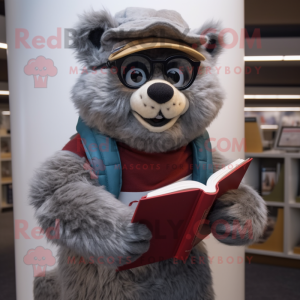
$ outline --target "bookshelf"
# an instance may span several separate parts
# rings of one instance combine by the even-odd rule
[[[10,134],[7,133],[5,129],[0,129],[0,181],[0,185],[1,189],[0,196],[0,211],[7,208],[12,208],[14,204],[11,204],[7,203],[7,190],[6,185],[8,184],[12,184],[11,167],[11,159]],[[3,142],[5,140],[6,144],[9,145],[9,152],[1,152],[4,150],[2,148]],[[9,171],[10,174],[3,175],[3,168],[4,168]]]
[[[267,206],[272,206],[282,208],[284,212],[283,229],[283,250],[282,252],[249,248],[245,249],[247,253],[295,259],[300,259],[300,254],[296,254],[292,251],[294,247],[300,244],[300,202],[297,202],[298,185],[300,184],[299,168],[300,152],[286,152],[275,150],[271,150],[258,153],[245,153],[246,158],[252,157],[253,161],[249,167],[248,171],[245,176],[245,182],[257,190],[259,190],[260,180],[259,172],[261,172],[260,167],[260,159],[282,159],[284,164],[284,194],[282,202],[266,201]]]

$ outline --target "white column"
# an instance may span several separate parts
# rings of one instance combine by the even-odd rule
[[[35,239],[32,229],[37,226],[32,209],[28,203],[29,182],[36,168],[49,156],[61,149],[75,131],[77,115],[70,100],[70,90],[78,75],[70,73],[70,68],[80,67],[70,49],[64,47],[64,29],[73,27],[77,19],[77,15],[92,7],[96,10],[104,7],[114,13],[128,6],[143,6],[158,9],[173,9],[179,11],[192,28],[198,27],[207,20],[215,19],[223,21],[223,26],[231,28],[239,33],[244,24],[243,1],[235,0],[224,1],[220,0],[202,1],[196,0],[170,1],[153,0],[145,4],[138,0],[119,1],[115,0],[106,1],[92,0],[54,0],[50,1],[28,0],[5,0],[6,9],[10,99],[12,142],[14,197],[15,239],[17,300],[32,299],[33,266],[24,264],[23,259],[28,250],[41,246],[51,250],[55,256],[56,249],[45,241],[45,238]],[[243,49],[239,49],[238,45],[224,53],[219,63],[221,67],[220,78],[227,95],[225,104],[221,113],[209,130],[211,136],[217,140],[224,137],[232,141],[235,137],[239,142],[243,137],[243,99],[244,87],[243,64]],[[208,247],[211,256],[215,256],[212,266],[217,299],[244,300],[244,266],[235,262],[231,265],[218,263],[217,256],[223,257],[223,262],[229,256],[243,256],[244,249],[223,246],[209,238]],[[30,59],[36,59],[40,56],[44,56],[38,60],[44,60],[50,70],[46,81],[34,76],[30,67],[24,69]],[[243,152],[230,152],[226,153],[229,158],[243,157]],[[237,75],[232,72],[236,66],[242,67],[242,73]],[[230,67],[232,73],[225,75],[225,66]],[[26,43],[22,43],[23,34],[28,36]],[[22,231],[17,229],[23,226],[27,227]]]
[[[202,7],[206,19],[222,20],[223,28],[227,28],[236,33],[238,38],[233,38],[233,34],[228,33],[226,42],[228,45],[221,56],[217,67],[220,68],[219,77],[226,96],[224,105],[216,119],[208,129],[211,138],[214,138],[212,145],[225,156],[232,161],[239,158],[244,158],[244,120],[244,48],[239,46],[245,44],[241,35],[241,31],[244,27],[244,1],[236,0],[229,0],[227,1],[199,1],[205,7]],[[245,267],[244,261],[245,251],[245,247],[237,247],[227,246],[218,242],[211,234],[206,241],[209,254],[212,259],[211,266],[213,273],[214,286],[217,300],[241,300],[245,299]]]

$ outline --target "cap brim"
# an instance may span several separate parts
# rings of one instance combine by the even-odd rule
[[[136,40],[128,43],[112,51],[112,52],[108,59],[109,61],[113,61],[121,58],[128,55],[138,52],[151,49],[164,48],[177,50],[183,52],[187,54],[194,59],[198,61],[202,61],[206,59],[201,53],[197,51],[187,44],[168,39],[162,38],[146,38],[144,39]]]

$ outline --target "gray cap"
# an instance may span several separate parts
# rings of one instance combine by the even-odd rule
[[[192,31],[178,12],[171,10],[158,10],[143,8],[138,8],[130,7],[118,13],[114,17],[108,12],[104,10],[87,12],[80,16],[80,20],[74,33],[74,37],[72,46],[76,51],[77,58],[87,66],[96,66],[105,63],[110,55],[112,50],[116,44],[124,40],[128,42],[140,39],[152,37],[159,38],[166,38],[187,44],[198,51],[198,47],[202,44],[206,43],[207,39],[206,35],[198,34],[204,30]]]
[[[158,37],[172,39],[182,41],[189,44],[199,44],[203,41],[198,34],[192,33],[188,25],[183,19],[181,15],[177,12],[172,10],[157,10],[146,8],[129,7],[116,14],[115,18],[119,25],[117,28],[111,28],[104,33],[101,40],[103,44],[109,43],[112,40],[119,39],[137,39],[151,37]]]

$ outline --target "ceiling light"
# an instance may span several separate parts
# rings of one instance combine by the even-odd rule
[[[244,95],[244,99],[300,99],[300,95],[252,95],[246,94],[248,95]]]
[[[7,44],[5,43],[0,43],[0,48],[5,49],[7,49]]]
[[[244,57],[244,61],[300,61],[300,55],[281,55],[277,56],[246,56]]]
[[[300,111],[300,107],[244,107],[244,111],[248,111],[252,112],[257,111],[279,111],[277,112],[284,111]]]
[[[9,95],[9,91],[4,90],[0,90],[0,95]]]
[[[284,57],[285,56],[245,56],[244,59],[246,61],[282,61]]]
[[[284,56],[284,59],[282,60],[287,61],[300,61],[300,55],[287,55],[289,56]]]

